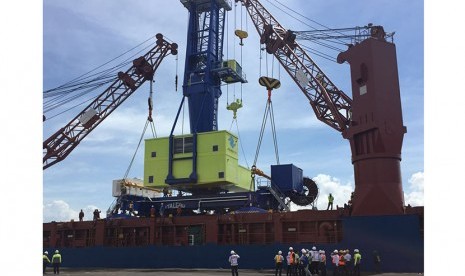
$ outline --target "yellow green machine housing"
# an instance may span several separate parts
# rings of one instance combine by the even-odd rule
[[[250,170],[238,164],[238,140],[235,135],[227,131],[218,131],[206,132],[197,134],[197,183],[192,183],[186,182],[173,185],[169,185],[165,183],[169,170],[169,137],[146,139],[145,144],[144,183],[145,187],[159,188],[170,187],[181,190],[186,191],[202,189],[222,189],[234,192],[250,191],[251,174]],[[193,134],[174,136],[172,174],[175,179],[188,179],[193,170],[192,135]]]

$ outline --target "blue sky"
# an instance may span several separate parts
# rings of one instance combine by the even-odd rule
[[[188,12],[179,1],[131,1],[131,5],[124,5],[125,1],[67,1],[47,0],[43,6],[43,90],[56,87],[106,62],[159,32],[180,45],[178,72],[181,84],[184,62]],[[383,25],[388,32],[395,31],[404,125],[408,128],[404,140],[401,168],[406,202],[415,206],[423,205],[424,141],[423,10],[423,1],[357,1],[342,6],[339,1],[303,1],[286,1],[288,7],[319,23],[331,28],[362,26],[371,23]],[[123,177],[134,153],[147,117],[148,84],[145,84],[102,123],[63,161],[45,170],[43,176],[43,221],[75,219],[81,207],[90,218],[93,207],[106,210],[112,202],[111,181]],[[354,184],[349,144],[340,134],[317,119],[303,94],[283,69],[278,69],[276,61],[272,77],[279,78],[283,86],[272,95],[281,164],[292,163],[303,169],[304,175],[316,179],[320,189],[318,207],[323,208],[328,193],[332,191],[337,205],[347,201]],[[240,163],[250,166],[254,159],[267,93],[258,83],[258,77],[265,74],[265,63],[259,60],[259,38],[245,11],[238,10],[229,12],[226,57],[240,60],[249,82],[242,86],[243,107],[238,114],[239,131],[245,154],[240,154]],[[174,92],[174,81],[176,64],[173,55],[164,60],[156,74],[154,89],[154,115],[156,131],[159,137],[168,135],[182,96],[181,86]],[[349,67],[315,57],[315,61],[339,88],[351,96]],[[227,103],[240,96],[241,86],[222,87],[219,109],[219,128],[229,130],[233,116],[225,107]],[[257,164],[265,173],[276,161],[268,123]],[[310,30],[311,28],[288,16],[266,1],[261,1],[284,27],[296,30]],[[44,125],[44,139],[63,126],[80,111],[79,107],[62,118],[51,120]],[[143,178],[143,145],[139,150],[128,176]],[[239,29],[241,25],[249,34],[242,49],[233,34],[235,22]],[[178,123],[175,133],[188,132],[188,127],[181,128]],[[268,67],[271,68],[272,57],[268,57]],[[257,70],[262,62],[262,71]]]

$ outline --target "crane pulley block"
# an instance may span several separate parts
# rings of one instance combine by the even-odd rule
[[[149,80],[153,80],[154,69],[153,68],[147,60],[142,56],[133,61],[133,64],[135,68],[135,73],[139,75],[144,77],[144,79]]]
[[[275,89],[279,88],[281,84],[279,80],[272,78],[263,76],[259,78],[259,81],[260,85],[264,86],[269,90]]]

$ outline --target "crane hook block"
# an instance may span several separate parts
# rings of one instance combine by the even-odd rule
[[[243,39],[247,38],[248,37],[248,33],[246,31],[240,30],[235,30],[235,35],[239,37],[240,39],[240,44],[238,44],[242,46],[244,45],[243,43]]]
[[[236,119],[237,117],[237,110],[243,106],[242,103],[243,102],[239,99],[235,99],[237,100],[233,102],[226,107],[228,111],[229,110],[232,110],[233,112],[233,118]]]
[[[272,78],[263,76],[259,78],[259,84],[266,87],[269,90],[276,89],[280,87],[280,85],[281,85],[279,80]]]

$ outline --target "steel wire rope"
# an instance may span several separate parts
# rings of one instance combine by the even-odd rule
[[[59,107],[65,104],[75,100],[89,93],[106,84],[113,82],[115,78],[114,73],[132,62],[131,59],[132,59],[141,52],[152,46],[153,45],[149,45],[140,50],[134,54],[118,65],[104,70],[100,72],[101,76],[94,79],[94,80],[107,79],[106,81],[96,83],[92,85],[90,89],[84,91],[78,94],[75,94],[67,98],[59,100],[58,96],[49,101],[45,101],[44,114]],[[77,104],[63,111],[49,117],[47,120],[54,118],[88,102],[98,97],[96,96],[91,98]],[[78,88],[72,89],[67,93],[72,92],[79,90],[79,86]],[[136,49],[135,47],[130,50]],[[86,82],[89,83],[93,80]],[[99,68],[104,65],[97,67]],[[121,57],[122,55],[117,56]],[[112,61],[116,59],[114,58]],[[105,63],[108,64],[109,62]]]
[[[126,179],[128,175],[130,170],[132,167],[134,160],[136,156],[142,140],[145,134],[147,127],[149,123],[149,119],[148,121],[147,119],[142,133],[139,140],[138,144],[136,148],[136,150],[133,155],[129,165],[127,169],[123,178],[124,179]]]
[[[69,102],[90,92],[103,85],[114,81],[114,72],[115,72],[124,67],[130,63],[132,58],[148,48],[152,46],[150,45],[143,48],[128,58],[124,61],[117,65],[96,73],[85,78],[83,80],[90,77],[97,76],[96,78],[82,82],[67,86],[61,86],[62,88],[51,89],[44,92],[46,98],[54,96],[57,96],[51,100],[45,102],[45,106],[47,111],[49,111],[56,108],[62,104]],[[87,87],[88,84],[91,88],[77,95],[78,96],[74,95],[66,99],[59,101],[58,100],[58,95],[66,95],[72,92],[80,90]],[[51,94],[53,96],[47,96],[54,90],[60,90],[62,91]],[[105,65],[112,61],[116,59],[115,57],[110,61],[105,63]],[[68,90],[63,90],[64,88],[68,88]],[[94,68],[91,72],[96,70]],[[122,54],[117,57],[123,56]],[[102,67],[102,65],[96,68]],[[137,47],[130,49],[132,50]],[[97,82],[102,80],[102,82]],[[129,52],[127,51],[125,54]]]
[[[153,38],[154,37],[151,37],[146,40],[142,42],[134,47],[128,50],[122,54],[101,65],[82,75],[56,88],[57,89],[74,82],[78,80],[84,76],[96,70],[101,67],[105,66],[107,64],[133,50]],[[46,92],[47,91],[43,92],[46,93]],[[53,90],[55,89],[50,89]]]
[[[296,11],[283,4],[280,1],[276,0],[274,1],[278,3],[278,4],[296,14],[307,20],[312,22],[320,26],[329,30],[335,30],[330,28],[329,27],[322,24],[303,15]],[[297,18],[289,13],[278,7],[269,0],[264,0],[266,1],[278,9],[296,20],[309,27],[315,30],[317,30],[316,28],[312,26]]]
[[[279,160],[279,155],[277,139],[276,130],[275,125],[273,107],[271,99],[269,102],[270,108],[270,121],[272,129],[273,140],[275,149],[275,153],[277,165],[281,164],[280,163]]]
[[[284,7],[294,13],[312,22],[329,30],[329,31],[333,31],[337,32],[339,31],[330,28],[318,22],[307,17],[288,7],[281,3],[277,0],[274,1],[278,3],[278,4]],[[315,30],[316,31],[321,31],[314,27],[299,19],[288,12],[285,11],[270,1],[266,0],[266,1],[279,10],[286,14],[292,18],[309,27]],[[335,50],[333,47],[327,44],[323,44],[315,42],[313,42],[320,45],[324,47]],[[347,45],[345,44],[348,44],[343,41],[336,38],[336,40],[340,40],[339,44]],[[335,51],[343,52],[342,51],[344,50],[338,50]],[[338,32],[341,34],[344,34],[340,32]],[[335,43],[337,42],[332,42]]]

